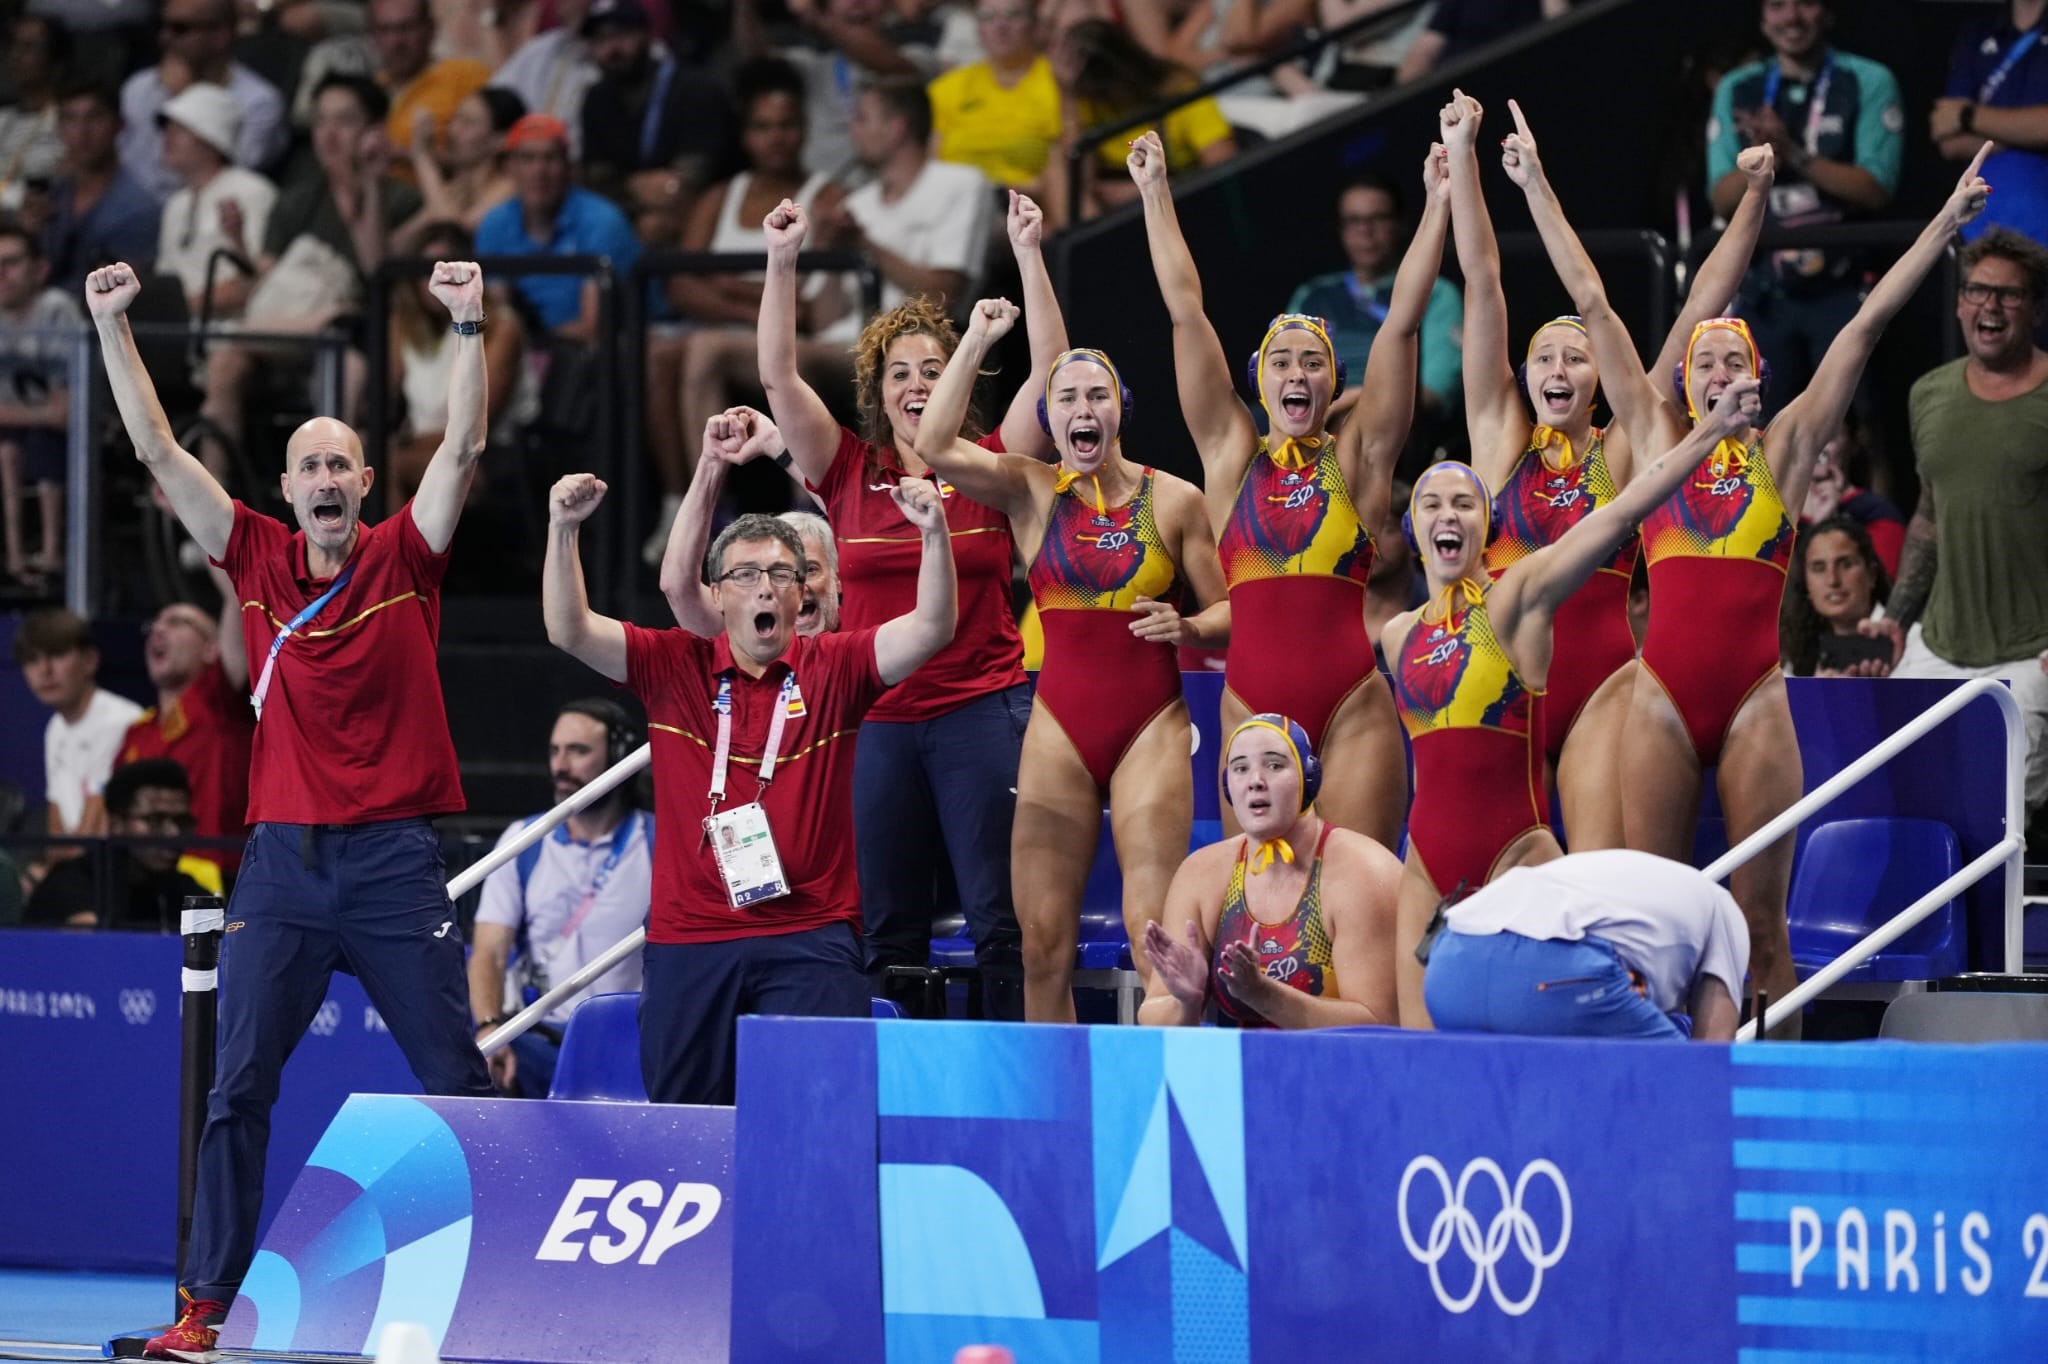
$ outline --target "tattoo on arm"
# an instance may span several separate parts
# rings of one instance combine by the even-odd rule
[[[1930,504],[1931,496],[1924,494],[1909,525],[1901,555],[1898,579],[1893,586],[1886,607],[1887,617],[1897,621],[1901,629],[1908,629],[1919,619],[1929,597],[1937,567],[1939,543],[1937,525]]]

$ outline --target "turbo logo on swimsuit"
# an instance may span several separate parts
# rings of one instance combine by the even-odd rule
[[[1410,1161],[1399,1184],[1397,1203],[1400,1234],[1411,1257],[1427,1267],[1430,1284],[1441,1306],[1457,1315],[1472,1309],[1484,1288],[1502,1312],[1514,1317],[1527,1313],[1540,1295],[1545,1270],[1559,1264],[1570,1242],[1572,1207],[1567,1184],[1557,1165],[1546,1159],[1536,1159],[1523,1168],[1511,1189],[1501,1166],[1488,1157],[1469,1161],[1454,1186],[1443,1164],[1431,1155],[1419,1155]],[[1418,1174],[1427,1172],[1441,1189],[1442,1205],[1430,1221],[1424,1240],[1417,1241],[1410,1215],[1410,1195]],[[1540,1175],[1554,1186],[1559,1212],[1554,1244],[1549,1244],[1524,1200],[1532,1181]],[[1496,1271],[1512,1244],[1529,1266],[1528,1286],[1520,1297],[1510,1297]],[[1466,1199],[1479,1175],[1494,1185],[1498,1207],[1484,1229]],[[1454,1240],[1461,1255],[1472,1263],[1472,1279],[1464,1291],[1454,1296],[1440,1268],[1451,1253]]]

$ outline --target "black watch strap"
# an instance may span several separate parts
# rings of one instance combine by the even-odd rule
[[[484,331],[486,316],[479,316],[475,321],[465,321],[457,320],[452,323],[452,330],[456,335],[467,336],[481,335]]]

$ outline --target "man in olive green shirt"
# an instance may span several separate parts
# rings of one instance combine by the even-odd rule
[[[1886,613],[1906,633],[1894,676],[2007,680],[2025,717],[2028,747],[2026,797],[2037,814],[2048,800],[2048,564],[2048,355],[2033,343],[2048,292],[2048,249],[2010,230],[1995,227],[1964,249],[1957,310],[1968,354],[1921,377],[1911,390],[1911,424],[1922,488]]]

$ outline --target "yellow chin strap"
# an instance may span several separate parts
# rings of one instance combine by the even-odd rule
[[[1567,434],[1560,429],[1547,425],[1537,425],[1531,432],[1531,448],[1544,455],[1553,448],[1562,448],[1563,458],[1553,466],[1560,471],[1570,470],[1579,459]],[[1550,463],[1546,456],[1546,463]]]
[[[1077,480],[1084,476],[1081,472],[1064,468],[1056,475],[1055,488],[1056,495],[1066,493]],[[1097,474],[1087,474],[1093,486],[1095,496],[1094,500],[1098,515],[1106,516],[1106,505]]]
[[[1333,371],[1336,359],[1334,348],[1325,325],[1319,319],[1303,314],[1283,314],[1271,324],[1260,345],[1255,373],[1255,382],[1261,407],[1268,417],[1268,430],[1272,429],[1273,413],[1264,396],[1262,378],[1267,351],[1275,338],[1287,329],[1307,330],[1323,344]],[[1283,437],[1276,446],[1269,437],[1267,454],[1279,468],[1302,471],[1315,461],[1310,452],[1318,457],[1325,438],[1319,435],[1303,438]]]
[[[1423,618],[1428,624],[1449,620],[1457,609],[1461,598],[1466,608],[1482,606],[1485,598],[1484,591],[1469,578],[1462,578],[1446,586],[1424,611]]]
[[[1749,325],[1742,318],[1718,317],[1697,323],[1688,341],[1683,362],[1681,384],[1684,391],[1687,415],[1696,426],[1702,417],[1693,400],[1690,380],[1692,353],[1699,339],[1706,331],[1717,328],[1734,332],[1744,341],[1749,353],[1752,376],[1762,378],[1762,362],[1760,351]],[[1709,467],[1715,479],[1741,474],[1748,466],[1748,451],[1746,443],[1731,436],[1717,442]]]
[[[1251,871],[1255,874],[1265,871],[1276,859],[1291,865],[1297,858],[1289,842],[1283,836],[1271,839],[1261,840],[1256,851],[1251,858]]]

